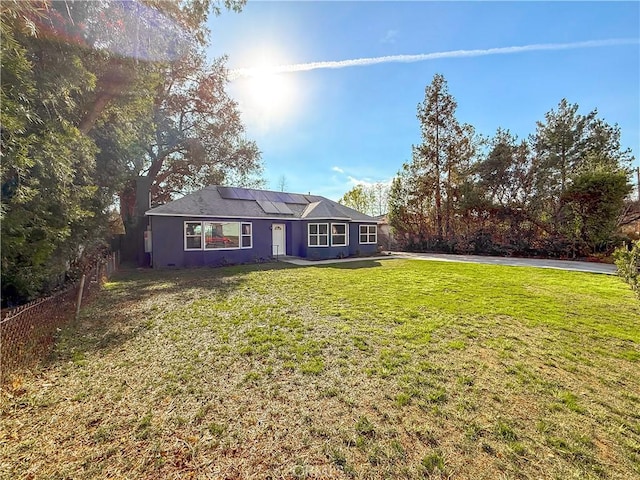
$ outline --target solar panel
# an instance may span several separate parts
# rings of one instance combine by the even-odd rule
[[[255,200],[260,201],[270,201],[270,199],[268,195],[266,194],[269,192],[259,191],[253,191],[254,197]]]
[[[285,203],[279,202],[274,202],[263,200],[257,200],[258,205],[260,206],[265,213],[272,214],[278,214],[293,215],[294,213]]]
[[[263,198],[258,198],[259,191],[254,190],[250,190],[246,188],[236,187],[218,187],[218,192],[222,198],[229,200],[263,200]]]
[[[247,189],[236,187],[234,187],[234,189],[238,199],[247,200],[254,200],[255,198],[252,191]]]
[[[258,205],[260,206],[265,213],[272,214],[276,214],[280,213],[280,212],[275,205],[271,202],[263,200],[257,200]]]
[[[217,189],[220,195],[223,199],[236,199],[237,197],[238,196],[234,194],[234,189],[231,187],[226,187],[219,186]]]
[[[302,195],[283,192],[264,192],[268,194],[268,199],[273,202],[285,203],[302,204],[306,204],[308,203]]]
[[[272,202],[278,201],[276,197],[276,192],[264,191],[259,193],[263,194],[262,195],[264,200]]]
[[[289,194],[290,199],[285,203],[302,204],[307,204],[309,203],[305,198],[303,195],[297,194]]]
[[[281,192],[270,192],[272,193],[271,197],[273,197],[271,201],[276,202],[284,203],[284,202],[288,201],[288,194]]]
[[[283,214],[293,215],[293,211],[284,203],[280,202],[274,202],[273,204],[278,211]]]
[[[256,190],[247,189],[239,187],[233,187],[219,186],[217,189],[221,197],[225,199],[252,200],[285,204],[285,203],[296,204],[307,204],[313,201],[308,199],[303,195],[297,194],[293,194],[282,192],[276,192]]]
[[[246,189],[238,187],[218,187],[218,191],[222,198],[227,199],[253,200],[255,199],[251,190]]]

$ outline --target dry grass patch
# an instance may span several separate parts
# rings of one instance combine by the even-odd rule
[[[83,313],[79,323],[62,332],[55,354],[40,372],[25,373],[3,392],[0,473],[7,478],[469,478],[631,478],[640,475],[640,330],[640,305],[618,279],[588,274],[520,268],[391,260],[305,268],[277,265],[121,274]]]

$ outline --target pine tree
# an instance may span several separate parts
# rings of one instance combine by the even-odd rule
[[[431,84],[426,87],[424,101],[418,105],[417,117],[420,122],[422,143],[414,146],[412,160],[405,168],[411,183],[410,189],[416,207],[431,210],[429,215],[433,220],[433,232],[439,240],[452,238],[455,232],[455,211],[460,198],[460,186],[465,182],[470,160],[474,152],[473,129],[470,125],[458,123],[455,114],[457,103],[449,92],[446,81],[441,74],[436,74]]]

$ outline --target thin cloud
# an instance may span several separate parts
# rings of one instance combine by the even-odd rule
[[[381,181],[373,181],[372,179],[368,178],[359,179],[352,176],[347,176],[348,184],[354,186],[361,185],[367,187],[372,187],[378,185],[385,187],[390,187],[393,180],[393,177],[389,179]]]
[[[333,166],[331,170],[342,174],[344,173],[344,170],[341,168],[337,166]]]
[[[393,30],[388,30],[384,36],[380,40],[381,44],[382,43],[392,44],[396,42],[396,39],[398,35],[398,31],[391,29]]]
[[[350,176],[347,177],[347,178],[350,184],[355,186],[356,185],[368,185],[372,183],[369,179],[358,179],[354,177]]]
[[[268,74],[301,72],[322,69],[336,69],[360,66],[366,66],[387,63],[410,63],[447,58],[460,58],[507,54],[512,54],[537,51],[549,51],[573,49],[628,45],[640,43],[640,39],[634,38],[622,38],[565,43],[535,44],[520,46],[503,47],[486,49],[458,50],[411,55],[397,55],[352,59],[337,61],[327,61],[275,66],[268,68],[243,68],[231,70],[229,74],[230,79]]]

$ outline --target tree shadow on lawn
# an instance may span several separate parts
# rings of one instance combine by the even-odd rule
[[[345,270],[350,270],[370,268],[381,267],[381,262],[374,260],[363,260],[361,261],[343,262],[339,263],[316,265],[309,265],[315,268],[342,269]]]
[[[298,266],[282,263],[241,265],[228,267],[203,267],[187,269],[129,269],[118,271],[82,309],[79,319],[71,322],[58,335],[54,349],[46,360],[45,364],[63,363],[80,358],[91,352],[112,350],[135,338],[151,328],[153,324],[153,317],[173,308],[177,304],[186,305],[196,299],[207,295],[207,291],[214,292],[216,296],[224,298],[235,292],[245,283],[247,276],[254,272],[303,268]]]
[[[377,261],[365,259],[361,261],[307,266],[300,266],[282,262],[251,264],[223,267],[203,267],[184,269],[147,269],[133,268],[120,270],[82,309],[79,319],[72,322],[59,333],[54,349],[44,364],[63,363],[80,359],[93,352],[114,350],[154,327],[154,318],[175,308],[176,304],[187,305],[194,300],[207,296],[210,292],[223,299],[236,292],[246,281],[249,275],[258,272],[311,268],[351,270],[378,267],[382,265]]]

